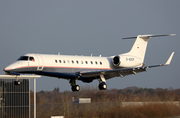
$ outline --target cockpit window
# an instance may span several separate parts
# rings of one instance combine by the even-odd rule
[[[30,62],[31,61],[35,61],[33,57],[29,57]]]
[[[30,57],[26,56],[22,56],[17,60],[21,60],[28,61],[28,58]]]
[[[18,60],[25,61],[29,61],[27,60],[31,61],[35,61],[33,57],[25,56],[21,56]]]

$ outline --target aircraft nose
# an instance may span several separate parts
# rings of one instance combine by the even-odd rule
[[[7,72],[11,71],[16,68],[16,63],[13,63],[9,65],[3,69],[6,73]]]
[[[5,72],[6,72],[11,70],[12,69],[8,66],[3,69]]]

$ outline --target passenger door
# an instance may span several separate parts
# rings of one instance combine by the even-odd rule
[[[37,59],[38,61],[38,65],[37,70],[43,70],[44,66],[44,62],[42,56],[40,54],[36,54]]]

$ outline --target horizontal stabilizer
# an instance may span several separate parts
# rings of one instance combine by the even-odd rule
[[[149,34],[147,35],[139,35],[140,38],[147,38],[156,37],[169,36],[173,36],[177,34],[171,34],[159,35],[155,35]],[[121,38],[124,39],[133,39],[138,37],[127,37],[125,38]]]

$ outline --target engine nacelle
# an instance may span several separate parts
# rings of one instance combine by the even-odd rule
[[[114,56],[112,59],[112,62],[115,67],[122,67],[126,68],[135,67],[142,66],[143,63],[141,59],[133,56],[127,55],[116,55],[118,56]]]
[[[121,61],[121,60],[120,56],[115,56],[113,59],[113,65],[117,67],[118,66],[120,65]]]

